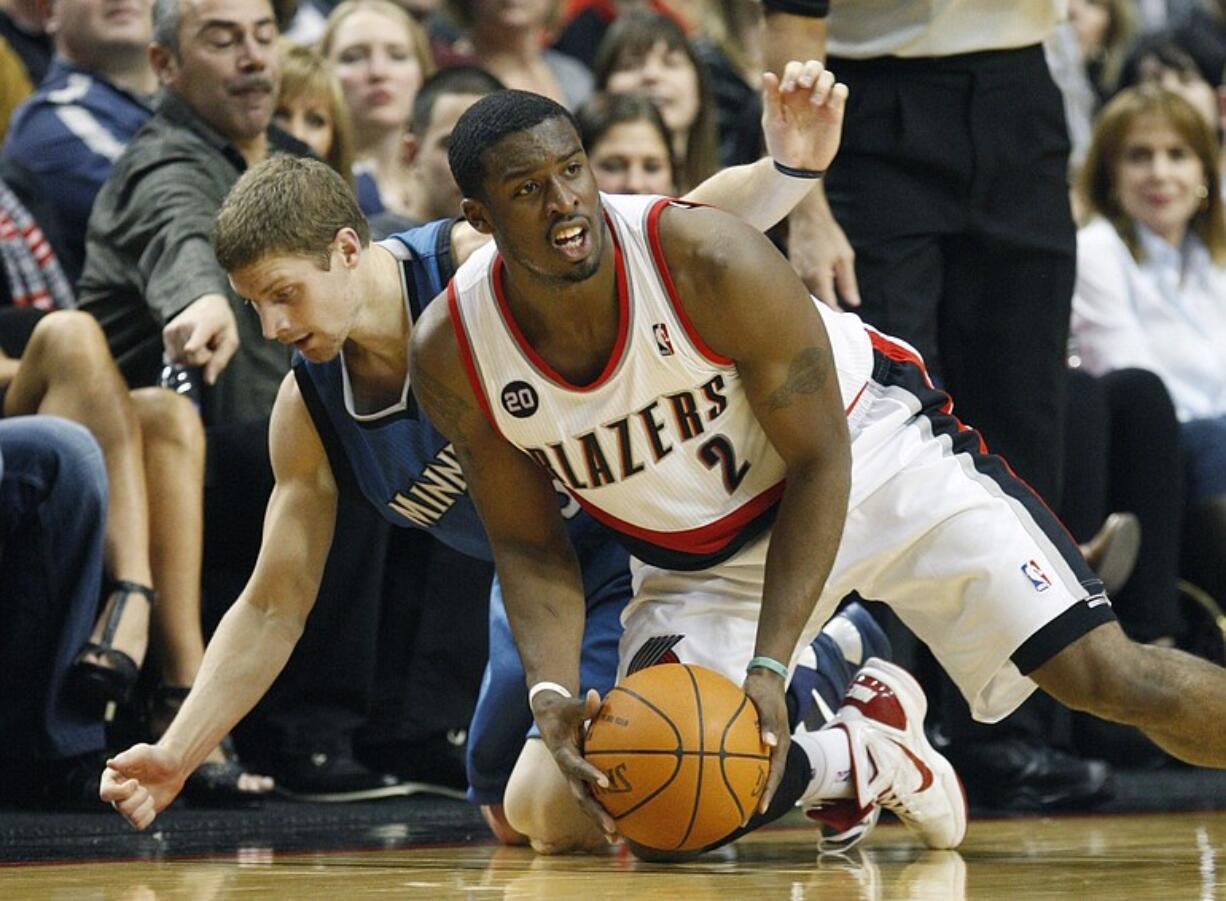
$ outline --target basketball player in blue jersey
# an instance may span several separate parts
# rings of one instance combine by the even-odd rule
[[[578,729],[600,699],[579,694],[578,657],[585,610],[574,556],[556,511],[555,480],[631,548],[635,595],[622,618],[621,673],[642,649],[667,638],[675,655],[740,679],[759,710],[765,741],[774,746],[769,783],[751,828],[799,803],[807,808],[839,798],[866,817],[879,805],[891,809],[932,847],[954,847],[965,834],[965,800],[954,771],[923,736],[924,697],[912,678],[894,665],[872,660],[860,671],[834,718],[820,731],[790,735],[784,692],[798,657],[841,597],[851,590],[888,602],[942,662],[982,720],[1003,718],[1038,686],[1074,709],[1137,726],[1171,753],[1191,763],[1226,766],[1226,671],[1179,651],[1133,643],[1120,630],[1100,582],[1049,510],[953,414],[949,396],[933,389],[914,350],[816,302],[781,255],[759,234],[723,213],[658,198],[600,196],[569,112],[546,98],[510,90],[482,99],[459,119],[448,152],[468,222],[495,241],[475,252],[415,327],[410,357],[413,389],[435,425],[450,438],[490,541],[541,735],[593,818],[614,829],[586,788],[607,785],[606,776],[581,758]],[[831,98],[846,93],[825,77]]]
[[[103,796],[141,829],[170,801],[192,765],[198,738],[238,719],[262,695],[288,657],[313,602],[331,535],[336,496],[328,460],[347,457],[367,498],[395,525],[422,528],[464,553],[489,560],[488,546],[449,443],[418,411],[408,390],[406,354],[411,326],[463,258],[485,239],[463,224],[446,219],[393,237],[371,248],[365,223],[340,179],[320,164],[278,157],[250,170],[218,214],[217,253],[241,293],[253,299],[269,336],[294,345],[301,355],[282,387],[273,414],[270,449],[277,481],[266,518],[264,546],[251,581],[210,642],[205,674],[158,747],[138,746],[116,757],[104,777]],[[540,850],[555,851],[601,843],[602,836],[571,799],[567,787],[540,741],[523,742],[531,718],[520,668],[496,586],[491,601],[491,660],[469,736],[470,795],[503,841],[526,834]],[[582,684],[608,688],[615,674],[621,612],[630,594],[626,553],[571,501],[561,508],[581,561],[587,614]],[[813,643],[804,678],[790,700],[796,716],[812,705],[814,693],[834,705],[860,658],[881,648],[885,638],[862,612],[852,611]],[[777,172],[770,162],[723,173],[695,192],[698,198],[739,208],[764,228],[781,218],[807,190],[803,180]],[[777,159],[808,166],[815,116],[808,99],[817,69],[794,67],[783,85],[770,81],[774,117],[768,124],[768,145]],[[499,811],[505,787],[508,806],[518,806],[513,830]],[[670,648],[661,644],[652,659],[665,658]]]

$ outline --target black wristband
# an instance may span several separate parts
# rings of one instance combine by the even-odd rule
[[[777,160],[772,159],[775,169],[784,175],[795,178],[815,180],[820,179],[824,176],[825,170],[806,169],[793,167],[781,163]]]

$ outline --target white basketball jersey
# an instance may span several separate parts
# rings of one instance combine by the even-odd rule
[[[636,557],[673,569],[702,569],[726,558],[770,525],[784,486],[785,466],[755,418],[733,361],[714,352],[701,339],[676,297],[656,232],[661,211],[673,201],[658,196],[601,196],[615,247],[620,329],[610,358],[600,375],[588,385],[572,385],[533,350],[516,324],[502,292],[503,263],[492,241],[461,266],[450,287],[450,315],[474,389],[496,430],[552,474],[594,517],[619,534]],[[851,409],[871,374],[873,355],[869,338],[858,316],[833,312],[815,300],[829,334],[845,409]]]

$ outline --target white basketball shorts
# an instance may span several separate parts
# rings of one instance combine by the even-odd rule
[[[992,723],[1011,713],[1037,686],[1026,675],[1089,630],[1114,618],[1101,583],[1083,559],[1074,540],[1042,502],[999,458],[988,453],[977,433],[956,421],[947,395],[931,387],[918,355],[903,343],[872,333],[876,359],[873,377],[850,416],[853,464],[849,514],[832,572],[797,645],[792,664],[849,592],[887,603],[935,655],[964,694],[976,719]],[[754,648],[770,532],[755,538],[722,564],[696,572],[669,571],[632,559],[634,598],[622,616],[625,629],[619,648],[619,676],[664,658],[705,665],[740,683]]]

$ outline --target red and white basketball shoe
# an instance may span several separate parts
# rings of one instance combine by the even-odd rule
[[[818,849],[821,854],[843,854],[851,850],[863,840],[877,824],[881,808],[876,802],[870,802],[867,807],[861,807],[855,799],[832,799],[818,802],[805,810],[805,815],[819,823]]]
[[[810,813],[833,830],[842,825],[842,835],[826,835],[834,844],[842,839],[843,851],[858,842],[875,824],[878,805],[892,811],[933,849],[954,849],[964,838],[968,818],[965,793],[953,766],[928,743],[923,727],[927,703],[921,687],[904,669],[878,658],[871,658],[856,674],[835,717],[823,728],[844,730],[849,738],[855,799],[836,806],[828,802]]]

